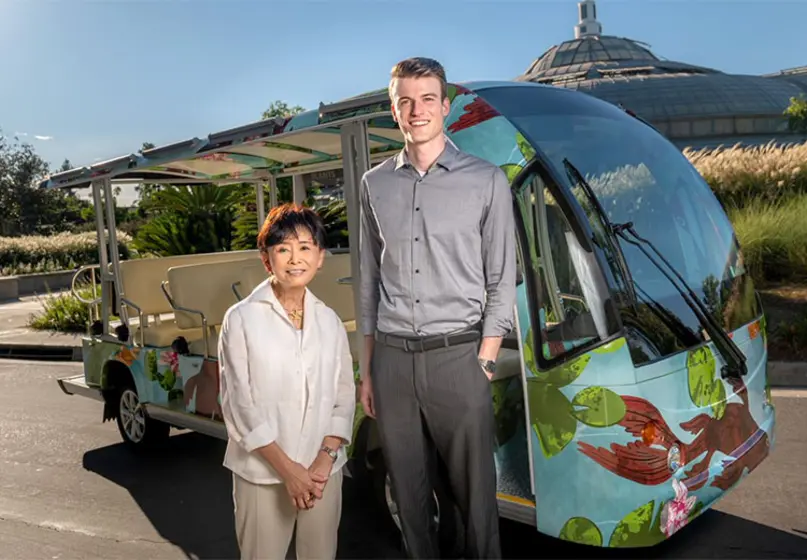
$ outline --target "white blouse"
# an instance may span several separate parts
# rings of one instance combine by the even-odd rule
[[[222,411],[229,438],[223,465],[248,481],[258,484],[281,483],[281,479],[271,466],[255,449],[276,442],[290,458],[307,468],[316,457],[326,436],[341,437],[347,442],[340,450],[331,473],[336,473],[346,462],[345,448],[351,441],[356,402],[353,362],[344,325],[336,313],[307,289],[305,296],[303,329],[298,331],[287,317],[267,279],[248,296],[231,307],[224,316],[218,343]]]

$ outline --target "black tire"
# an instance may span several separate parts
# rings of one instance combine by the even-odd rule
[[[441,474],[435,488],[436,515],[435,522],[437,526],[440,554],[442,558],[461,558],[464,551],[464,534],[461,515],[458,508],[446,488],[445,479]],[[400,522],[397,516],[397,509],[383,454],[380,449],[375,449],[366,457],[370,467],[370,473],[373,493],[377,506],[386,513],[390,521],[400,533]],[[401,547],[405,551],[405,543],[401,532]]]
[[[167,440],[170,433],[170,425],[166,423],[150,418],[141,407],[136,387],[132,380],[128,377],[116,390],[115,414],[117,426],[124,443],[132,450],[141,451],[153,449]]]

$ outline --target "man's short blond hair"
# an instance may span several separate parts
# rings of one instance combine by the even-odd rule
[[[411,57],[397,63],[391,70],[391,78],[389,86],[389,94],[392,99],[392,87],[396,79],[400,78],[421,77],[435,77],[440,81],[441,87],[441,99],[445,99],[447,95],[447,83],[445,71],[442,65],[434,59],[423,57]]]

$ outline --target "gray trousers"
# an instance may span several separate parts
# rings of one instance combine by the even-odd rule
[[[431,454],[435,450],[447,469],[450,488],[463,519],[466,539],[464,558],[501,558],[496,493],[496,475],[494,457],[495,431],[490,383],[478,363],[478,341],[413,354],[375,341],[371,369],[377,422],[384,456],[398,506],[407,553],[414,558],[438,558],[440,554],[432,524],[432,483]]]

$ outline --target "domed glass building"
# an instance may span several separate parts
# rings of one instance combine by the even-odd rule
[[[531,64],[524,74],[517,77],[515,81],[529,81],[579,90],[630,110],[652,124],[663,134],[681,148],[689,146],[696,148],[724,145],[803,141],[807,138],[790,132],[783,111],[788,107],[791,98],[807,93],[807,67],[762,76],[727,74],[718,70],[664,59],[654,54],[647,45],[635,40],[602,34],[602,27],[597,18],[595,0],[578,2],[579,22],[575,28],[575,38],[552,47]]]

